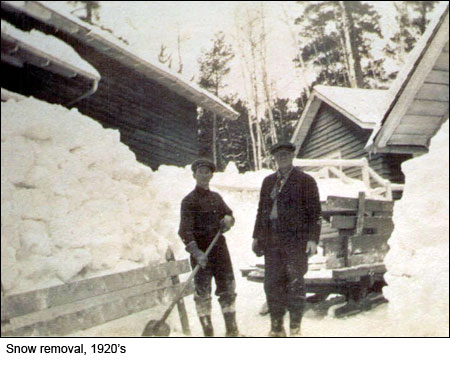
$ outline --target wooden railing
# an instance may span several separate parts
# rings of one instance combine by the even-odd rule
[[[352,179],[344,172],[343,168],[359,168],[361,173],[361,178],[365,186],[368,193],[373,197],[382,197],[387,200],[392,200],[392,195],[393,191],[403,191],[403,184],[394,184],[377,173],[369,166],[367,159],[362,158],[360,159],[349,160],[341,159],[294,159],[294,166],[319,168],[319,173],[328,176],[333,175],[341,180],[345,183],[349,183]]]

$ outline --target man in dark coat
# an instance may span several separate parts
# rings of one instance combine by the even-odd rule
[[[282,142],[273,146],[271,152],[278,166],[278,171],[265,178],[262,185],[256,221],[253,236],[253,250],[257,256],[265,256],[265,278],[264,285],[271,321],[270,336],[278,337],[286,336],[283,323],[284,315],[287,309],[290,314],[290,336],[299,336],[305,300],[305,290],[304,277],[308,268],[308,255],[316,254],[321,228],[321,208],[317,184],[312,177],[293,166],[293,160],[295,156],[295,146],[291,143]]]
[[[224,236],[220,236],[215,246],[207,257],[204,253],[219,230],[226,232],[235,224],[231,209],[226,204],[218,193],[209,190],[209,184],[216,166],[210,160],[200,159],[192,164],[193,175],[196,181],[196,188],[184,198],[181,205],[181,217],[179,235],[186,245],[186,249],[191,255],[191,264],[193,268],[198,264],[202,267],[194,278],[195,291],[194,296],[197,311],[205,336],[214,336],[214,331],[211,319],[211,289],[212,277],[216,283],[216,295],[219,299],[226,326],[226,336],[233,337],[239,334],[236,322],[235,311],[235,280],[230,257]]]

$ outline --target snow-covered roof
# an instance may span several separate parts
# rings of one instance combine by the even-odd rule
[[[387,93],[387,101],[388,105],[382,119],[366,145],[366,149],[376,150],[386,147],[397,129],[401,123],[407,124],[414,118],[404,119],[405,115],[411,114],[415,115],[419,114],[423,117],[420,121],[421,130],[428,132],[426,134],[414,132],[409,133],[407,129],[403,129],[402,133],[422,136],[428,139],[418,144],[420,140],[410,138],[410,144],[416,146],[426,144],[448,115],[448,77],[449,9],[448,2],[441,2],[439,12],[440,16],[431,21],[425,32],[409,55],[407,61]],[[424,99],[428,101],[428,107],[435,106],[431,113],[433,117],[443,116],[441,120],[436,123],[420,113],[410,111],[413,105],[417,106],[417,99]],[[445,105],[437,105],[433,103],[435,95],[442,96],[438,99]],[[426,83],[430,83],[427,92],[420,93]],[[430,126],[436,126],[434,130],[430,131]],[[410,122],[409,127],[412,127]]]
[[[448,2],[443,2],[438,10],[440,16],[435,18],[430,24],[424,34],[410,54],[407,61],[389,90],[374,90],[324,86],[315,86],[302,115],[295,129],[291,140],[299,150],[305,139],[322,102],[326,103],[361,127],[374,130],[366,146],[367,150],[375,151],[384,148],[393,135],[401,138],[393,132],[400,127],[402,135],[410,135],[394,141],[410,142],[403,145],[425,146],[448,116],[448,45],[449,41],[448,26]],[[424,99],[423,103],[417,103],[417,99]],[[432,84],[424,89],[424,83]],[[397,151],[406,151],[403,147]],[[438,101],[434,98],[440,95]],[[414,102],[417,108],[412,108]],[[430,89],[435,91],[430,94]]]
[[[125,44],[106,32],[56,8],[49,4],[38,1],[17,2],[13,1],[2,1],[2,7],[10,11],[23,13],[29,16],[66,33],[95,49],[129,67],[140,72],[194,103],[221,116],[235,120],[240,114],[216,96],[180,75],[175,73],[163,65]]]
[[[386,109],[386,96],[387,90],[371,89],[361,89],[330,86],[319,85],[314,87],[318,97],[363,128],[371,128],[380,121]]]
[[[322,102],[326,103],[347,118],[362,128],[372,130],[381,120],[385,112],[387,105],[387,90],[369,89],[360,89],[332,86],[316,85],[313,90],[307,104],[297,125],[291,140],[299,150],[304,141]]]
[[[80,74],[94,80],[100,80],[100,75],[96,69],[86,61],[70,46],[61,40],[53,36],[45,34],[36,30],[25,32],[17,28],[5,21],[1,19],[1,32],[2,44],[6,44],[12,48],[2,48],[2,59],[7,58],[6,55],[11,59],[15,59],[18,63],[25,61],[29,63],[36,64],[42,68],[52,70],[58,73],[69,70],[72,75]]]

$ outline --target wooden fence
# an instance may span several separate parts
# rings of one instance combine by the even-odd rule
[[[1,336],[62,336],[99,325],[152,307],[172,299],[184,284],[179,282],[178,275],[191,271],[188,260],[175,261],[172,257],[168,256],[169,262],[83,280],[62,285],[16,294],[2,294],[1,301]],[[189,333],[186,315],[180,315],[184,333]],[[187,287],[186,295],[193,293],[193,287]]]

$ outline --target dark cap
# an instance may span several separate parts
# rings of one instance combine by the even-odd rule
[[[294,152],[296,148],[295,145],[289,142],[279,142],[277,143],[271,147],[270,152],[272,155],[278,151],[281,150],[287,150],[291,152]]]
[[[192,163],[191,168],[194,173],[199,167],[200,167],[204,166],[209,167],[212,172],[215,172],[216,168],[214,163],[211,161],[207,159],[198,159]]]

